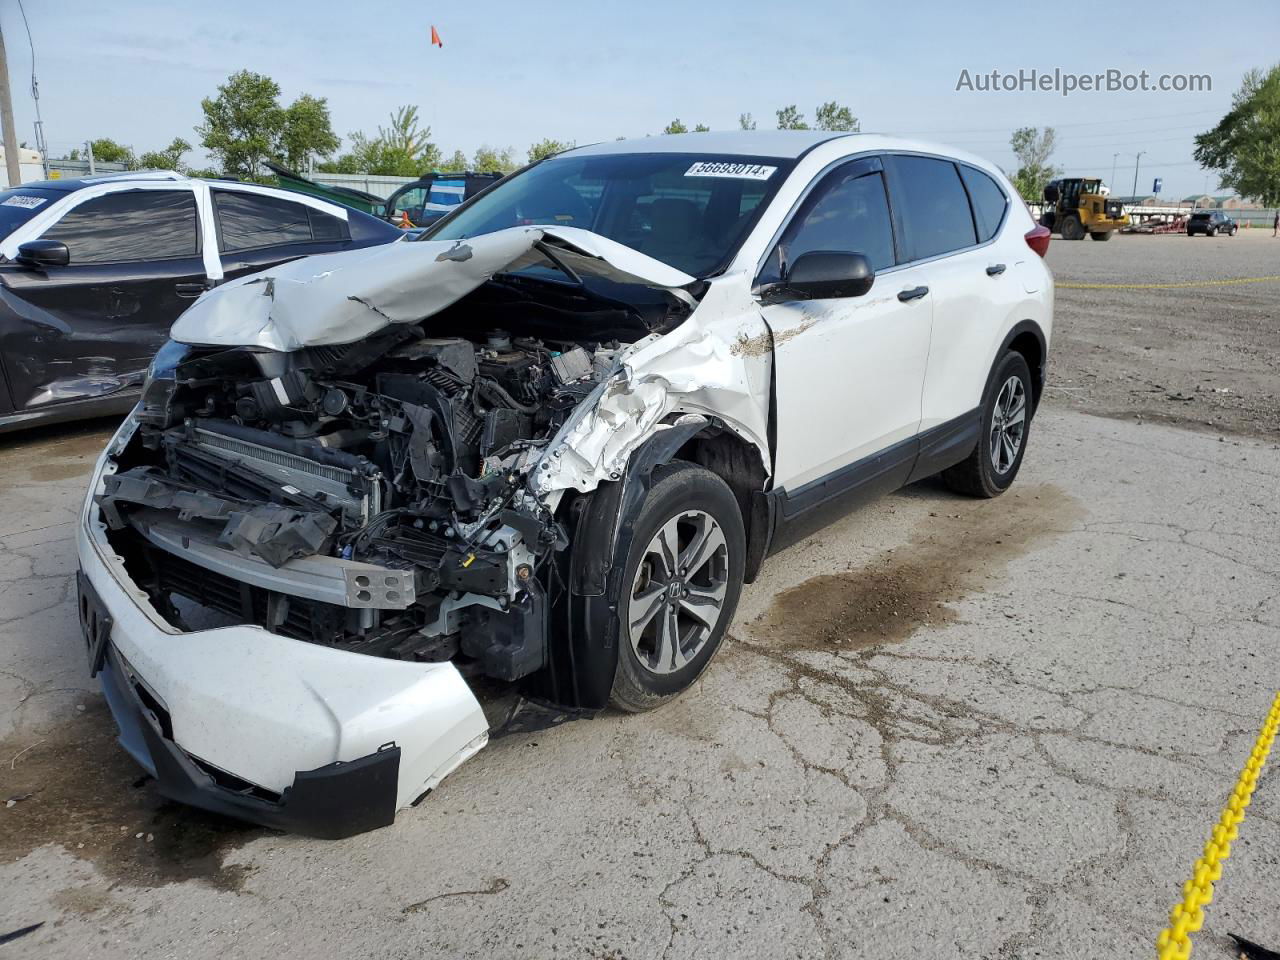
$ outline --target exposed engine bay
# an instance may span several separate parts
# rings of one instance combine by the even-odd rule
[[[421,324],[403,325],[350,345],[310,347],[287,353],[249,348],[184,348],[169,377],[152,379],[139,409],[137,434],[97,499],[116,547],[158,611],[178,629],[187,629],[182,601],[298,639],[384,657],[433,662],[462,657],[482,673],[509,681],[542,667],[546,560],[566,543],[566,533],[546,505],[530,494],[523,477],[571,412],[614,370],[621,341],[568,342],[493,329],[475,338],[427,335]]]

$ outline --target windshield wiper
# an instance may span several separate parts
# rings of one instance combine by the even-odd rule
[[[566,263],[559,258],[545,241],[539,240],[532,245],[549,260],[554,266],[568,277],[576,286],[585,286],[582,278]]]

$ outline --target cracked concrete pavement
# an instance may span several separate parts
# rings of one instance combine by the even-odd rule
[[[45,921],[16,947],[25,956],[167,957],[378,956],[653,958],[706,957],[1145,957],[1249,751],[1276,686],[1280,612],[1280,450],[1274,444],[1108,420],[1048,407],[1037,418],[1022,476],[1006,498],[980,504],[925,482],[880,501],[772,560],[745,594],[729,643],[693,691],[666,709],[640,716],[609,715],[495,741],[392,827],[340,842],[319,842],[236,825],[162,802],[111,742],[108,717],[86,678],[73,607],[73,520],[101,427],[65,428],[8,440],[0,480],[0,789],[31,795],[0,811],[0,932]],[[1262,779],[1196,946],[1196,956],[1228,957],[1227,931],[1280,944],[1280,760],[1273,759]]]

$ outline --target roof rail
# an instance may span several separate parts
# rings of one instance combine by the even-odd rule
[[[140,170],[136,171],[118,171],[81,178],[86,183],[92,183],[123,179],[134,180],[164,180],[181,181],[189,179],[186,175],[170,170]]]

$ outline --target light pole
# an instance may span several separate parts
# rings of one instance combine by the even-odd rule
[[[1135,205],[1137,201],[1136,187],[1138,180],[1138,174],[1139,170],[1140,158],[1146,151],[1139,151],[1135,157],[1135,168],[1133,184],[1132,201]]]
[[[1114,190],[1117,160],[1118,162],[1119,153],[1113,153],[1113,168],[1109,185]]]

